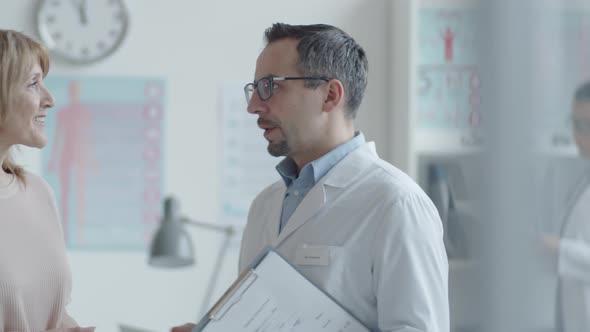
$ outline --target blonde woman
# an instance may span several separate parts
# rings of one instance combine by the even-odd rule
[[[0,332],[78,331],[91,332],[95,328],[80,328],[73,319],[69,317],[65,309],[70,297],[71,277],[66,255],[63,235],[53,192],[45,181],[15,164],[10,154],[11,147],[18,144],[43,149],[47,141],[44,129],[47,110],[54,105],[54,99],[43,82],[49,68],[49,60],[46,51],[40,44],[23,34],[12,30],[0,30],[0,240]]]

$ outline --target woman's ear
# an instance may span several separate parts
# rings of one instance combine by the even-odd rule
[[[322,110],[325,112],[330,112],[337,108],[341,107],[344,102],[344,88],[341,82],[336,79],[332,79],[326,83],[327,85],[327,94],[324,101]]]

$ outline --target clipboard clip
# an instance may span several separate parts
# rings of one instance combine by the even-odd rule
[[[243,272],[243,273],[232,285],[214,305],[208,314],[209,320],[220,320],[225,314],[235,303],[239,302],[243,293],[247,291],[257,278],[256,272],[252,269],[250,269]]]

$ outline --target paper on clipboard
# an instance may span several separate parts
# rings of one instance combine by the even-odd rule
[[[302,275],[276,252],[271,250],[267,252],[260,262],[254,267],[242,274],[195,328],[193,332],[230,332],[240,331],[255,332],[288,331],[359,332],[370,331],[353,316],[330,297],[324,293]]]

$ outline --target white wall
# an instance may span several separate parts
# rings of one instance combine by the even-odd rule
[[[165,175],[164,192],[175,194],[183,204],[183,211],[192,218],[214,222],[217,218],[219,170],[217,144],[217,89],[225,81],[252,79],[256,58],[262,47],[263,29],[278,21],[300,24],[313,23],[326,23],[339,26],[356,38],[369,54],[370,78],[367,94],[357,122],[368,138],[376,140],[380,154],[386,158],[391,151],[389,145],[388,118],[390,13],[390,0],[306,0],[290,1],[262,0],[240,1],[216,0],[207,1],[189,0],[126,0],[132,21],[129,34],[121,48],[111,57],[100,63],[84,67],[73,67],[57,62],[53,62],[51,74],[148,76],[163,77],[167,83],[167,113],[165,133]],[[175,324],[196,320],[219,243],[219,236],[205,231],[193,231],[198,261],[198,267],[176,271],[155,269],[146,266],[146,254],[121,252],[101,253],[70,252],[74,280],[73,301],[69,308],[72,315],[83,325],[96,325],[100,331],[117,331],[117,323],[125,323],[162,331]],[[34,10],[36,0],[0,0],[0,27],[20,30],[35,35]],[[235,277],[237,263],[237,248],[233,249],[226,262],[216,295]],[[27,150],[22,158],[33,171],[40,167],[38,152]]]

